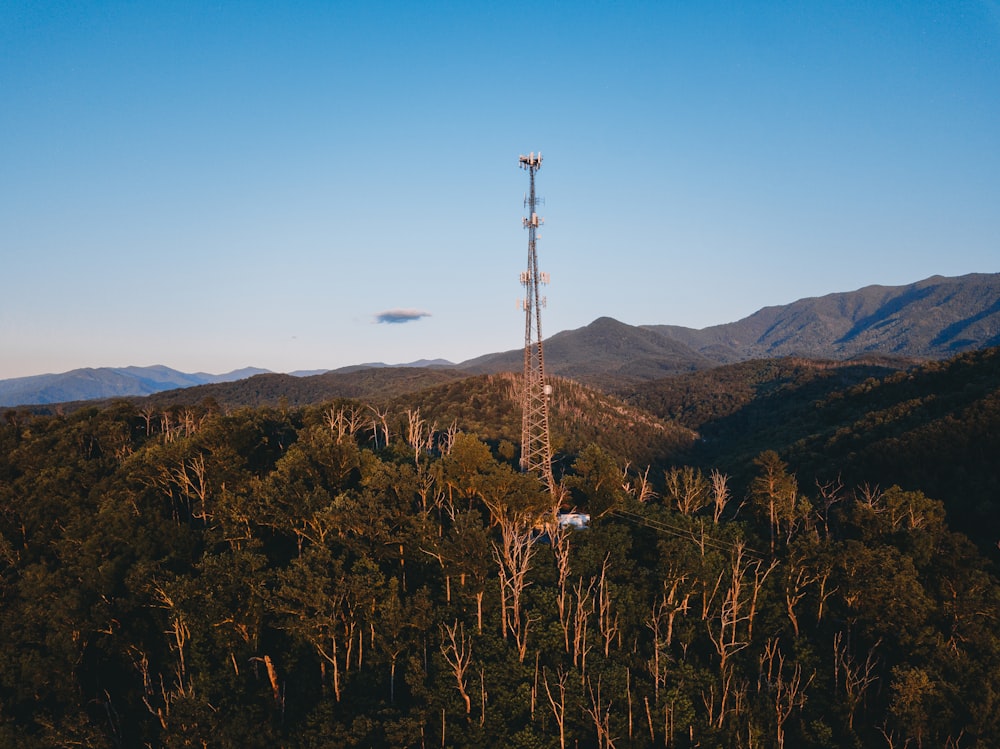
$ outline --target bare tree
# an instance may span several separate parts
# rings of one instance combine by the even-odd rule
[[[336,442],[340,444],[347,432],[345,410],[343,407],[337,408],[331,406],[326,413],[326,417],[327,423],[331,431],[336,437]]]
[[[450,455],[453,444],[454,446],[455,439],[459,431],[457,425],[457,421],[453,421],[441,436],[439,442],[439,448],[442,455]]]
[[[582,677],[586,672],[586,656],[590,649],[587,644],[588,620],[594,609],[594,604],[592,596],[594,586],[596,581],[593,577],[585,590],[583,586],[583,578],[580,577],[574,591],[576,602],[573,622],[574,626],[572,655],[574,665],[580,668]]]
[[[336,436],[336,442],[340,443],[347,437],[353,439],[360,430],[364,421],[361,409],[354,407],[342,406],[338,408],[331,407],[327,413],[327,422],[331,430]]]
[[[610,557],[610,551],[603,561],[597,589],[597,603],[598,629],[603,639],[605,657],[609,656],[611,644],[620,633],[618,612],[612,613],[612,604],[610,592],[608,586],[607,574]]]
[[[806,701],[805,691],[816,676],[815,672],[803,682],[801,663],[795,663],[789,674],[785,668],[785,656],[780,650],[777,638],[773,638],[766,643],[764,651],[760,657],[760,674],[758,680],[758,691],[766,691],[770,694],[774,710],[777,747],[783,749],[785,742],[785,725],[793,712],[804,705]]]
[[[200,520],[207,525],[209,515],[207,509],[206,501],[209,491],[205,458],[204,453],[200,453],[192,458],[181,459],[172,472],[173,479],[182,494],[188,501],[189,511],[192,518]]]
[[[565,721],[566,699],[566,686],[568,674],[560,665],[557,671],[558,680],[556,684],[558,695],[558,700],[554,697],[547,676],[543,668],[543,682],[553,715],[559,728],[560,744],[560,749],[566,749]]]
[[[527,640],[530,618],[524,607],[523,593],[528,584],[527,575],[531,568],[531,561],[536,549],[532,529],[526,519],[519,515],[513,517],[500,513],[501,544],[493,543],[494,557],[498,565],[500,581],[501,607],[501,626],[504,639],[509,632],[514,638],[517,645],[520,661],[523,662],[527,649]]]
[[[651,743],[655,740],[655,735],[653,718],[648,696],[644,696],[644,703]]]
[[[756,601],[765,580],[777,565],[776,559],[766,568],[760,559],[751,558],[747,553],[744,542],[740,540],[735,543],[732,549],[729,569],[722,573],[723,578],[728,572],[728,580],[718,607],[712,607],[712,614],[706,621],[709,637],[719,657],[720,681],[719,710],[717,714],[717,725],[721,728],[731,698],[737,697],[737,692],[733,688],[733,676],[730,660],[734,654],[749,646],[752,638],[752,627],[756,611]],[[712,691],[714,701],[714,685]]]
[[[289,587],[278,592],[279,612],[288,616],[288,628],[310,644],[320,658],[320,675],[322,688],[325,694],[327,666],[332,670],[331,678],[335,701],[342,699],[344,676],[350,669],[354,630],[353,621],[345,622],[342,614],[347,593],[339,586],[334,586],[326,591],[317,591],[310,581],[303,584]]]
[[[283,691],[279,682],[277,670],[270,656],[266,654],[262,657],[253,657],[250,661],[263,662],[272,691],[272,696],[276,705],[283,714],[284,708],[284,698]]]
[[[594,724],[597,737],[597,744],[599,749],[613,749],[614,743],[610,728],[610,714],[612,702],[610,698],[605,704],[601,693],[601,680],[599,676],[595,693],[591,679],[587,679],[587,687],[589,700],[584,704],[584,712],[590,717]]]
[[[183,408],[180,413],[180,420],[185,436],[189,437],[198,432],[201,426],[203,419],[199,419],[194,411],[190,408]]]
[[[790,535],[793,523],[799,515],[798,510],[801,503],[796,478],[787,472],[787,464],[781,460],[777,453],[769,450],[761,454],[754,462],[760,470],[759,475],[754,478],[751,485],[751,496],[759,511],[767,516],[770,530],[770,553],[774,553],[776,545],[776,538],[785,528]]]
[[[711,491],[713,507],[713,520],[717,525],[720,521],[722,516],[731,498],[731,496],[728,484],[729,477],[713,468],[710,475]]]
[[[558,594],[556,599],[560,623],[563,631],[566,653],[570,653],[570,631],[569,594],[567,583],[570,572],[570,539],[571,531],[559,523],[559,514],[562,498],[561,492],[555,496],[547,523],[547,530],[556,564],[558,579]]]
[[[171,708],[178,700],[194,698],[195,694],[194,684],[188,673],[186,653],[186,648],[190,639],[190,630],[185,616],[170,595],[162,587],[156,586],[154,590],[155,605],[168,611],[170,626],[164,633],[168,641],[168,648],[174,657],[173,679],[169,686],[162,673],[157,674],[155,682],[150,672],[148,655],[143,651],[131,646],[130,651],[134,664],[142,679],[143,687],[143,702],[150,713],[155,716],[164,730],[168,728]]]
[[[163,436],[163,441],[167,443],[173,442],[178,433],[178,424],[174,420],[172,410],[164,410],[160,415],[160,429]]]
[[[106,437],[101,437],[101,442],[107,444],[107,449],[118,461],[122,461],[134,452],[132,441],[130,426],[126,423],[119,422],[109,426],[109,431]]]
[[[145,432],[147,437],[151,436],[152,432],[153,421],[156,414],[155,408],[151,405],[146,405],[139,410],[140,415],[142,416],[145,423]]]
[[[182,457],[175,463],[158,466],[154,472],[143,480],[145,485],[167,495],[171,501],[172,511],[175,522],[180,522],[179,506],[186,506],[188,523],[196,519],[207,523],[208,515],[206,503],[209,492],[209,484],[204,454],[199,454],[192,458]]]
[[[454,505],[446,501],[446,493],[441,489],[434,472],[426,471],[420,474],[416,491],[420,499],[420,506],[423,513],[428,514],[434,509],[438,510],[439,521],[438,526],[439,535],[443,534],[442,510],[446,513],[452,521],[455,517],[455,510]]]
[[[456,620],[452,626],[442,625],[441,651],[456,680],[456,687],[465,704],[467,715],[471,714],[471,699],[467,691],[466,672],[472,659],[472,640],[466,637],[463,624]]]
[[[631,681],[631,669],[626,666],[626,692],[628,723],[628,735],[630,742],[633,737],[633,703]]]
[[[858,503],[863,506],[873,514],[880,514],[885,511],[884,502],[884,495],[877,485],[870,485],[866,483],[858,487],[855,493],[855,498]]]
[[[794,635],[798,637],[800,632],[798,614],[795,608],[805,596],[808,588],[819,580],[819,575],[808,568],[805,559],[794,553],[789,556],[784,582],[784,593],[786,612],[793,628]]]
[[[629,474],[629,466],[627,463],[623,471],[622,487],[624,491],[630,495],[637,501],[641,503],[647,502],[653,499],[656,495],[651,482],[648,480],[649,466],[641,475],[637,473],[633,481]]]
[[[421,453],[433,432],[433,428],[428,428],[426,420],[421,417],[419,408],[406,410],[407,422],[407,443],[414,451],[414,456],[415,466],[419,467],[419,457]]]
[[[878,679],[876,671],[878,663],[875,653],[881,642],[881,638],[870,648],[863,662],[857,660],[852,654],[842,632],[838,632],[834,635],[833,646],[834,674],[835,688],[842,689],[848,708],[848,728],[853,730],[853,723],[858,707],[862,704],[869,689]]]
[[[829,524],[830,512],[833,506],[843,500],[843,485],[839,477],[836,479],[822,484],[818,479],[816,483],[819,494],[819,500],[816,509],[816,513],[823,530],[825,536],[829,537]]]
[[[883,736],[889,749],[905,749],[910,745],[913,740],[912,738],[906,738],[905,740],[901,737],[897,737],[894,731],[889,731],[886,724],[884,723],[878,727],[879,731]]]
[[[429,549],[423,546],[419,547],[421,551],[439,562],[445,580],[446,603],[451,603],[451,583],[450,564],[438,546],[435,545],[434,549]]]
[[[832,571],[827,567],[817,573],[817,581],[819,585],[817,605],[817,612],[816,621],[817,627],[821,622],[823,617],[826,601],[839,589],[839,585],[832,588],[828,586],[830,576],[832,575]]]
[[[674,504],[680,512],[686,515],[692,515],[708,505],[712,500],[710,493],[710,485],[700,470],[687,466],[674,467],[665,472],[664,498]]]
[[[376,450],[379,444],[378,435],[380,427],[383,435],[383,447],[388,447],[390,439],[390,433],[388,421],[388,409],[379,409],[373,406],[368,407],[373,412],[372,429]]]
[[[485,669],[479,668],[481,692],[481,701],[480,726],[481,727],[485,724],[486,718],[486,707],[488,698],[488,694],[485,685]]]
[[[650,620],[645,624],[653,631],[653,654],[649,666],[654,685],[654,702],[659,705],[659,692],[666,682],[665,655],[672,643],[675,619],[677,615],[688,611],[688,603],[692,593],[688,591],[682,595],[680,591],[681,586],[688,579],[686,575],[677,576],[669,575],[670,582],[664,581],[664,590],[659,601],[652,605]]]

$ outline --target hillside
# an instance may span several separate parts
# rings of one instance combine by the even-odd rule
[[[814,481],[840,483],[849,488],[862,484],[918,489],[944,502],[953,525],[973,538],[986,551],[1000,539],[1000,476],[996,456],[1000,455],[1000,348],[990,348],[906,369],[895,369],[883,363],[825,363],[794,359],[747,362],[641,385],[622,395],[631,404],[698,431],[702,438],[684,459],[698,465],[723,467],[745,485],[754,469],[753,460],[764,450],[777,450],[803,482],[803,491],[815,494]]]
[[[642,465],[665,465],[672,459],[690,450],[697,437],[695,432],[674,422],[661,419],[618,398],[572,381],[556,377],[550,379],[553,389],[550,407],[550,430],[557,472],[589,445],[594,444],[623,461],[630,460]],[[496,375],[480,375],[448,383],[395,398],[389,405],[392,412],[401,413],[409,409],[417,409],[428,424],[444,429],[453,424],[463,431],[474,433],[494,443],[508,441],[512,448],[521,442],[521,413],[518,399],[520,384],[519,377],[505,373]]]
[[[513,374],[472,375],[454,370],[419,368],[382,368],[299,377],[270,373],[231,383],[211,384],[157,393],[150,396],[34,407],[29,410],[35,415],[73,412],[84,408],[107,407],[126,402],[149,413],[173,413],[185,408],[231,411],[243,408],[301,408],[339,404],[363,412],[369,432],[376,410],[390,415],[392,434],[406,429],[406,412],[417,411],[427,426],[441,432],[452,426],[494,442],[520,443],[521,421],[518,398],[519,378]],[[670,459],[689,450],[697,437],[694,431],[624,402],[619,398],[569,380],[552,377],[553,393],[550,405],[550,428],[557,461],[567,461],[592,443],[625,460],[625,455],[643,464],[666,464]]]
[[[605,388],[613,388],[617,383],[642,381],[714,366],[715,362],[682,343],[664,336],[655,330],[627,325],[611,318],[603,317],[583,328],[558,333],[543,342],[547,372]],[[456,366],[468,372],[484,373],[504,371],[519,372],[523,366],[523,349],[497,353],[466,361]]]
[[[756,426],[746,414],[747,410],[766,401],[768,405],[760,414],[777,423],[784,423],[805,404],[872,378],[880,378],[915,366],[918,362],[876,358],[844,362],[788,357],[776,359],[762,359],[723,365],[707,370],[635,384],[624,384],[615,391],[628,402],[662,418],[669,419],[714,438],[713,427],[727,419],[742,419],[732,432],[752,435]]]
[[[466,377],[465,373],[453,370],[432,368],[379,367],[354,371],[336,371],[304,377],[281,374],[259,375],[244,381],[203,386],[158,394],[151,399],[154,404],[182,404],[193,405],[208,397],[227,407],[250,406],[298,406],[318,403],[339,398],[354,399],[384,399]]]

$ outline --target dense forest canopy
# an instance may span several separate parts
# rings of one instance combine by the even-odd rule
[[[242,746],[793,747],[992,747],[1000,745],[1000,589],[991,564],[965,535],[951,530],[951,508],[925,488],[866,481],[865,464],[837,446],[851,435],[835,433],[810,447],[809,434],[731,462],[710,465],[692,427],[723,440],[728,414],[683,427],[568,382],[559,383],[553,428],[560,455],[558,496],[516,469],[517,449],[511,436],[516,378],[494,375],[382,401],[336,400],[310,406],[227,408],[212,400],[186,405],[123,402],[56,416],[9,412],[0,435],[0,746]],[[922,373],[885,374],[811,396],[815,409],[860,414],[930,440],[955,414],[980,415],[970,434],[995,434],[995,352],[935,365],[928,376],[941,378],[938,396],[924,404]],[[805,474],[801,455],[821,451],[856,468],[851,480],[816,461]],[[591,515],[586,531],[561,525],[558,513],[574,508]],[[913,405],[871,410],[872,397]]]

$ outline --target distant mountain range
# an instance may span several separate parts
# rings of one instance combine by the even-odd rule
[[[1000,274],[971,274],[952,278],[936,276],[905,286],[869,286],[856,291],[803,299],[784,306],[767,307],[739,321],[698,330],[672,325],[631,326],[605,316],[582,328],[559,333],[544,341],[547,372],[608,389],[625,382],[640,382],[741,361],[788,356],[820,359],[887,358],[906,360],[943,359],[957,353],[1000,345]],[[53,403],[151,394],[168,390],[244,379],[268,371],[250,368],[219,375],[189,374],[159,366],[90,369],[0,381],[0,406]],[[426,360],[398,366],[455,370],[471,374],[521,370],[524,353],[519,349],[482,356],[455,365],[443,360]],[[390,367],[382,363],[357,365],[336,370],[338,376]],[[296,375],[325,378],[334,373],[301,372]]]
[[[165,366],[131,367],[117,368],[84,368],[58,374],[48,374],[0,380],[0,406],[11,406],[23,404],[47,404],[130,396],[148,395],[162,391],[214,383],[239,381],[268,371],[250,367],[219,375],[203,373],[184,373]]]

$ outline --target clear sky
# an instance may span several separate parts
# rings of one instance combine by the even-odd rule
[[[181,370],[219,373],[250,365],[283,371],[442,357],[455,361],[523,345],[523,317],[516,307],[527,250],[522,201],[529,182],[517,155],[542,150],[537,192],[546,199],[539,251],[541,268],[551,274],[543,325],[546,336],[609,316],[630,324],[676,324],[699,328],[740,319],[765,306],[876,284],[901,285],[930,276],[1000,271],[1000,5],[996,0],[785,2],[336,2],[3,0],[0,17],[0,379],[84,367],[164,364]]]

